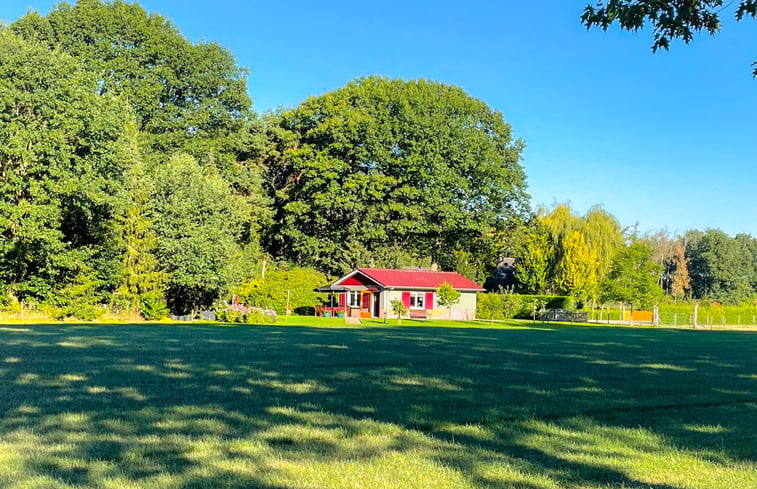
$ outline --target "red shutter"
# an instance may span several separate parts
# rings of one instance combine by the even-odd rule
[[[339,305],[340,307],[344,307],[346,304],[346,293],[340,293],[339,296]]]
[[[405,307],[409,309],[410,307],[410,292],[402,292],[402,301]]]
[[[426,292],[424,305],[426,310],[433,310],[434,308],[434,292]]]
[[[370,293],[366,293],[362,295],[362,309],[370,309],[371,301],[371,295]]]

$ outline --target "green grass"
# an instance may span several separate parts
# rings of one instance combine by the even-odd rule
[[[0,488],[322,488],[575,488],[724,489],[757,487],[757,334],[748,332],[699,331],[553,326],[507,328],[435,327],[382,327],[381,322],[362,327],[340,327],[326,320],[312,327],[192,325],[70,325],[0,326]]]

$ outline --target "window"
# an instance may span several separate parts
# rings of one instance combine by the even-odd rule
[[[352,308],[361,308],[361,291],[348,291],[348,306]]]
[[[410,309],[423,309],[425,300],[425,292],[410,292]]]

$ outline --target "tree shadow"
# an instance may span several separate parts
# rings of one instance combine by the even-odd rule
[[[655,461],[673,453],[717,466],[748,466],[757,460],[751,447],[757,444],[754,348],[757,336],[746,333],[583,328],[505,329],[407,328],[323,329],[311,328],[134,325],[3,327],[0,331],[0,435],[23,465],[17,476],[55,480],[69,486],[94,487],[102,477],[119,477],[135,485],[171,476],[182,487],[287,487],[288,470],[300,477],[308,464],[355,464],[380,468],[383,458],[398,455],[428,467],[449,467],[473,487],[542,489],[549,486],[680,489],[674,482],[657,482],[635,473],[625,460]]]

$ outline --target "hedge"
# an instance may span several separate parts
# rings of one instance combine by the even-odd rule
[[[477,319],[504,320],[513,318],[521,318],[526,319],[532,317],[533,308],[535,303],[537,309],[554,309],[575,310],[573,298],[565,296],[530,295],[487,293],[479,293],[477,300]]]

